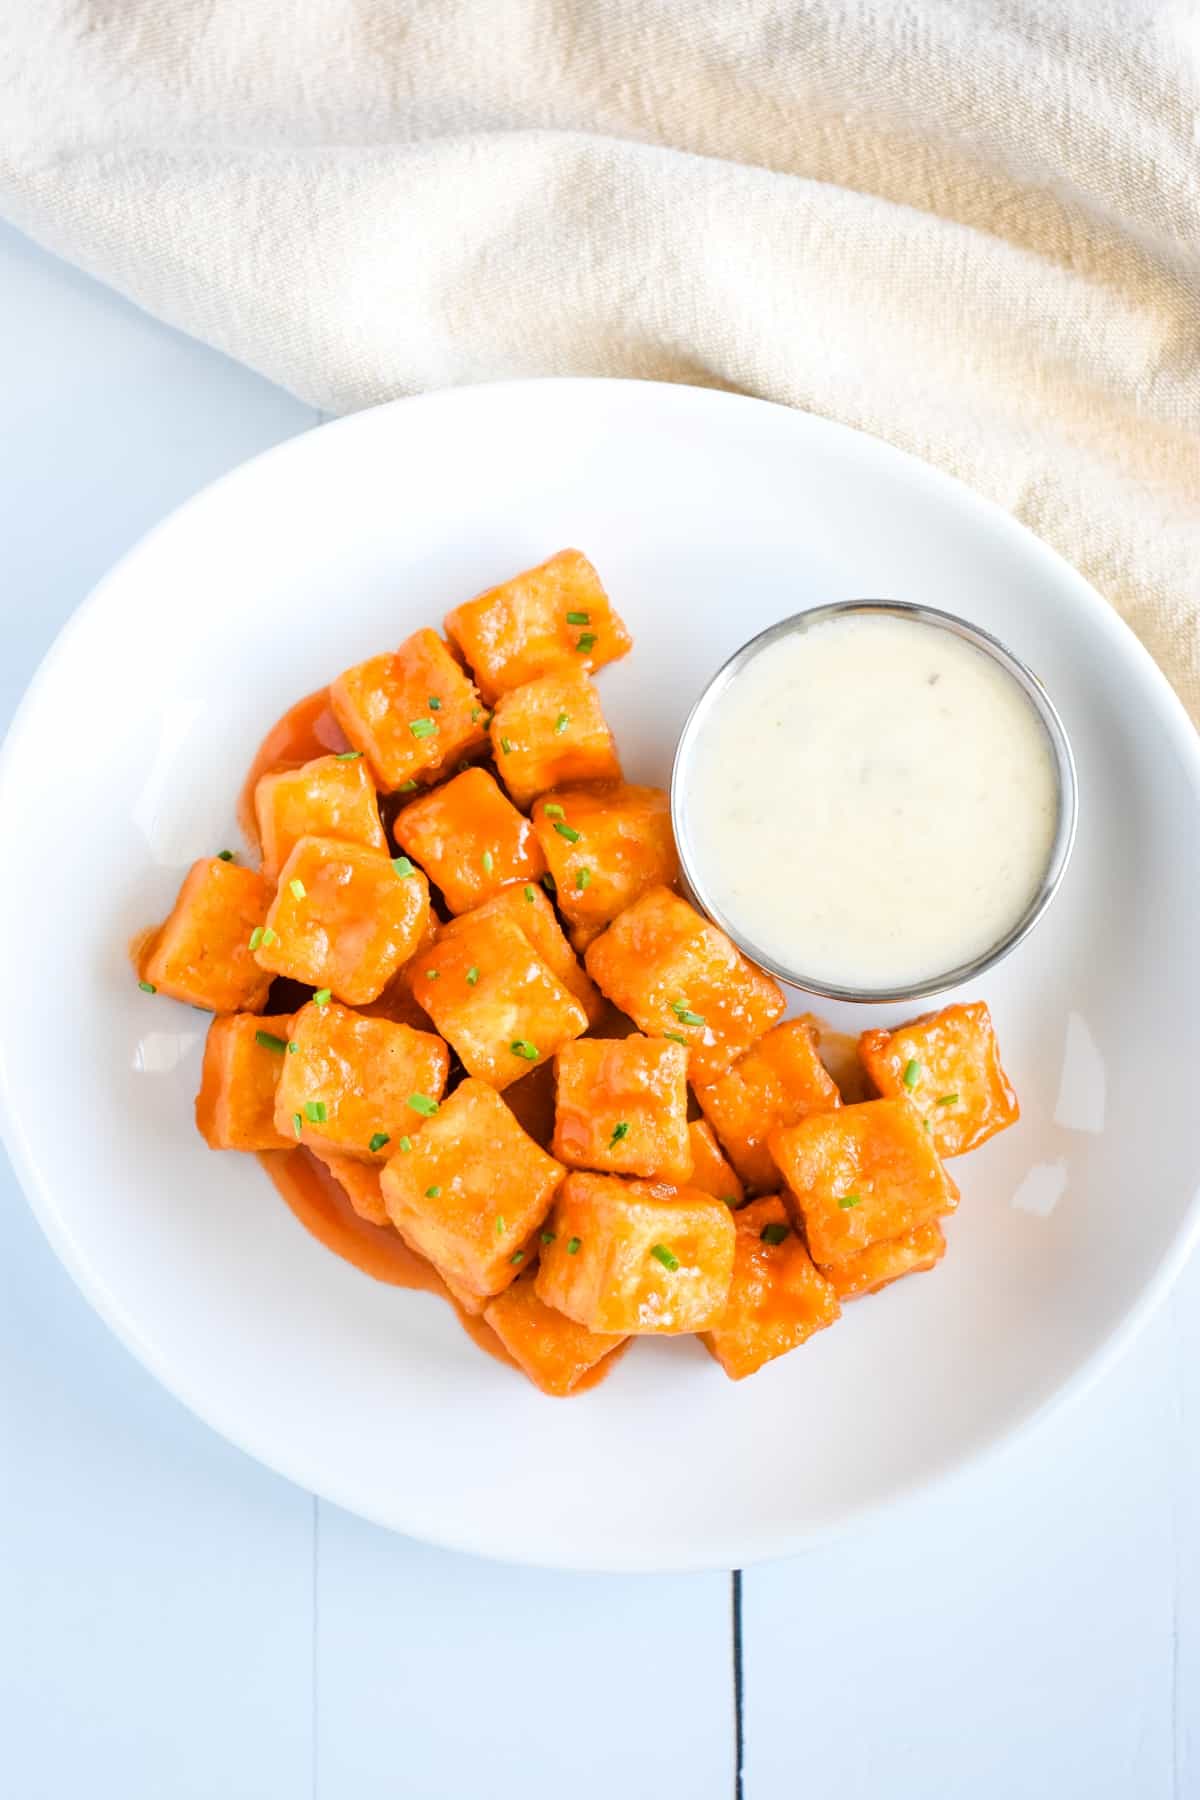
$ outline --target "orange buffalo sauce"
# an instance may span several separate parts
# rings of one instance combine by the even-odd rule
[[[335,720],[329,703],[328,688],[321,688],[298,702],[283,715],[265,736],[255,756],[240,793],[237,808],[238,823],[246,839],[256,850],[261,848],[254,801],[256,785],[263,775],[297,767],[323,755],[345,752],[351,746]]]

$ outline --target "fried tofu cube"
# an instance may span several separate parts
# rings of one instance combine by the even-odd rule
[[[545,872],[545,858],[530,821],[512,805],[492,776],[483,769],[469,769],[404,808],[394,820],[393,833],[399,847],[418,862],[442,893],[451,912],[458,915],[495,897],[508,883],[538,883]]]
[[[272,772],[261,777],[255,787],[254,805],[262,851],[263,874],[274,882],[295,845],[303,836],[357,843],[385,854],[387,841],[380,818],[375,788],[361,752],[321,756],[295,769]]]
[[[633,1334],[673,1334],[705,1330],[718,1320],[724,1308],[734,1265],[734,1216],[722,1202],[696,1189],[575,1171],[565,1179],[543,1238],[536,1290],[541,1300],[594,1331]]]
[[[536,1253],[536,1234],[546,1218],[564,1173],[561,1165],[524,1134],[507,1105],[487,1082],[467,1078],[412,1140],[412,1150],[393,1155],[381,1175],[385,1203],[396,1228],[437,1266],[482,1296],[501,1292]]]
[[[921,1118],[905,1100],[882,1099],[809,1115],[793,1126],[776,1127],[769,1135],[769,1148],[788,1186],[787,1201],[806,1233],[810,1253],[821,1268],[848,1260],[875,1243],[902,1235],[956,1208],[959,1192],[940,1162]]]
[[[779,1189],[778,1171],[766,1143],[769,1132],[777,1126],[794,1124],[811,1112],[828,1110],[842,1105],[839,1090],[820,1058],[815,1035],[807,1024],[791,1019],[772,1028],[716,1082],[696,1087],[696,1099],[749,1191],[757,1194]]]
[[[380,1181],[381,1164],[369,1164],[341,1154],[326,1151],[318,1154],[318,1160],[326,1167],[345,1193],[355,1213],[367,1222],[381,1226],[391,1226],[383,1199]],[[288,1147],[294,1147],[294,1136]]]
[[[583,949],[621,912],[650,887],[673,885],[680,875],[667,794],[663,789],[620,783],[608,783],[592,788],[560,788],[535,802],[532,813],[533,825],[556,885],[559,908],[569,923],[576,948]]]
[[[536,1268],[529,1268],[487,1306],[483,1316],[519,1367],[542,1392],[555,1397],[569,1396],[593,1369],[627,1341],[624,1335],[595,1333],[545,1304],[536,1293]]]
[[[741,1180],[723,1152],[711,1127],[705,1119],[691,1121],[687,1127],[693,1159],[692,1173],[689,1179],[689,1185],[711,1194],[733,1209],[740,1208],[745,1201],[745,1191]]]
[[[860,1038],[861,1060],[882,1095],[906,1098],[930,1124],[934,1146],[943,1158],[965,1154],[1016,1122],[1020,1115],[1018,1100],[1002,1066],[989,1010],[985,1003],[953,1004],[891,1031],[867,1030]]]
[[[262,1011],[272,979],[256,962],[249,945],[254,932],[263,926],[271,899],[271,887],[261,874],[234,862],[211,857],[194,863],[184,880],[172,910],[139,960],[139,978],[161,993],[203,1009],[219,1013]]]
[[[486,713],[476,689],[436,632],[425,627],[412,635],[396,651],[377,656],[344,672],[331,685],[328,696],[335,719],[351,745],[365,754],[378,787],[388,793],[406,790],[409,783],[427,785],[486,745]]]
[[[284,1057],[275,1104],[275,1127],[294,1145],[298,1140],[316,1153],[340,1153],[361,1161],[383,1163],[402,1137],[417,1132],[427,1117],[436,1112],[449,1073],[449,1053],[441,1038],[386,1019],[368,1018],[334,1003],[324,1004],[306,1004],[293,1019],[290,1043],[297,1047]]]
[[[593,1027],[597,1024],[605,1010],[606,1003],[580,963],[562,931],[553,907],[540,887],[530,882],[509,885],[493,898],[469,913],[450,921],[444,928],[444,936],[486,919],[505,917],[521,931],[543,962],[584,1008]]]
[[[646,891],[587,948],[584,965],[603,993],[649,1035],[670,1037],[687,1045],[691,1080],[704,1084],[716,1080],[782,1015],[786,1004],[778,984],[748,961],[722,931],[666,887]]]
[[[631,647],[630,635],[616,614],[593,566],[581,552],[569,548],[452,610],[443,621],[447,633],[473,671],[481,693],[490,704],[503,693],[548,673],[569,670],[592,671],[625,655]]]
[[[457,1053],[467,1071],[501,1091],[586,1030],[589,1017],[581,1004],[555,975],[508,916],[496,915],[485,918],[463,918],[440,936],[432,951],[412,970],[413,995]]]
[[[442,922],[431,903],[425,927],[411,957],[399,970],[376,1000],[362,1004],[358,1009],[367,1016],[391,1019],[423,1031],[431,1031],[434,1026],[428,1015],[418,1004],[412,992],[412,975],[424,954],[431,949],[442,927]]]
[[[489,729],[498,773],[517,806],[524,807],[551,788],[578,782],[620,780],[621,768],[614,740],[602,712],[597,691],[586,676],[574,670],[541,677],[503,695],[497,703]]]
[[[294,1139],[284,1139],[274,1123],[276,1091],[291,1026],[290,1018],[239,1013],[214,1018],[208,1031],[203,1060],[201,1085],[195,1109],[197,1127],[211,1148],[250,1151],[293,1148]]]
[[[427,927],[430,893],[425,876],[406,859],[389,860],[387,856],[359,845],[316,838],[302,838],[294,847],[281,872],[279,885],[254,953],[261,967],[320,990],[326,988],[349,1005],[365,1004],[376,999],[416,949]]]
[[[690,1180],[693,1154],[687,1127],[687,1051],[673,1041],[636,1034],[619,1040],[584,1038],[563,1047],[557,1054],[556,1122],[552,1150],[569,1167],[645,1177],[678,1184]]]
[[[935,1220],[896,1238],[875,1243],[843,1263],[830,1265],[825,1272],[840,1300],[845,1301],[872,1293],[908,1274],[926,1271],[934,1267],[945,1253],[946,1240],[939,1224]]]
[[[702,1334],[702,1342],[732,1380],[742,1380],[768,1362],[796,1348],[840,1317],[840,1303],[833,1284],[813,1263],[779,1196],[768,1196],[752,1202],[735,1215],[736,1244],[733,1275],[726,1307],[719,1323]]]

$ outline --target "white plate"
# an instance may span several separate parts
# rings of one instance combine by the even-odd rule
[[[459,390],[394,404],[309,434],[250,463],[185,506],[124,560],[73,618],[30,689],[0,763],[0,1112],[14,1163],[51,1242],[96,1307],[145,1365],[211,1425],[293,1479],[374,1520],[440,1543],[527,1562],[601,1568],[724,1567],[790,1551],[995,1446],[1093,1374],[1162,1296],[1196,1229],[1200,968],[1193,951],[1200,864],[1197,740],[1147,654],[1080,577],[997,509],[882,443],[802,414],[722,393],[629,383],[550,381]],[[942,1268],[847,1308],[840,1324],[743,1384],[731,1384],[694,1340],[644,1342],[593,1395],[552,1402],[479,1353],[439,1301],[373,1283],[322,1250],[293,1219],[252,1159],[209,1153],[191,1125],[205,1019],[167,1000],[140,995],[124,958],[128,936],[167,908],[186,862],[235,840],[232,798],[264,728],[294,699],[480,589],[568,543],[591,554],[637,639],[633,657],[601,675],[603,697],[633,779],[662,780],[687,706],[719,662],[753,631],[802,606],[848,596],[895,596],[961,612],[1010,644],[1045,679],[1072,736],[1080,771],[1080,836],[1065,887],[1039,931],[983,984],[1025,1113],[1021,1125],[954,1167],[965,1193]]]

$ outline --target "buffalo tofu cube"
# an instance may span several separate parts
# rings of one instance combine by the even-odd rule
[[[594,670],[627,654],[633,640],[613,608],[593,566],[578,550],[567,549],[454,609],[444,620],[445,629],[474,673],[481,693],[490,704],[503,693],[543,675],[557,671]]]
[[[634,1334],[695,1332],[714,1325],[724,1308],[733,1268],[734,1241],[733,1213],[720,1201],[695,1189],[574,1171],[565,1180],[543,1239],[536,1288],[541,1300],[594,1331]]]
[[[292,1148],[295,1139],[282,1137],[275,1124],[276,1091],[290,1033],[290,1018],[239,1013],[215,1018],[209,1028],[203,1059],[201,1085],[195,1108],[197,1127],[211,1148],[252,1151]]]
[[[553,973],[521,931],[504,915],[461,920],[440,936],[432,951],[412,970],[413,995],[457,1053],[468,1073],[501,1090],[520,1078],[586,1030],[589,1017],[580,1002]]]
[[[397,1229],[439,1268],[481,1296],[502,1291],[536,1255],[536,1235],[545,1220],[564,1173],[561,1165],[527,1136],[495,1089],[482,1080],[466,1079],[411,1141],[411,1150],[393,1155],[381,1175],[384,1202]]]
[[[673,1183],[687,1183],[692,1173],[692,1151],[687,1126],[687,1051],[671,1041],[635,1034],[619,1040],[584,1038],[563,1047],[557,1054],[556,1124],[552,1148],[555,1155],[569,1167],[646,1177]]]
[[[530,1267],[487,1306],[483,1316],[515,1362],[541,1391],[556,1398],[572,1394],[591,1371],[626,1341],[624,1335],[595,1333],[542,1302],[536,1293],[536,1270]]]
[[[774,1128],[769,1137],[769,1147],[791,1193],[785,1196],[806,1233],[810,1252],[820,1267],[848,1260],[871,1245],[906,1233],[956,1208],[959,1192],[941,1164],[920,1116],[905,1100],[881,1099],[808,1116],[795,1125]]]
[[[663,789],[608,782],[597,788],[562,788],[536,801],[532,813],[533,824],[556,886],[559,908],[570,926],[573,942],[581,950],[649,887],[673,885],[680,875],[667,795]]]
[[[769,1031],[716,1082],[696,1087],[696,1099],[750,1192],[778,1191],[778,1172],[767,1146],[768,1133],[777,1126],[794,1124],[813,1111],[824,1111],[842,1105],[838,1088],[819,1057],[816,1037],[808,1025],[794,1019],[777,1025]]]
[[[271,898],[271,888],[261,874],[231,861],[213,858],[194,862],[184,880],[172,910],[139,959],[138,972],[142,982],[171,997],[212,1012],[260,1011],[266,1001],[271,978],[257,963],[249,945],[264,923]]]
[[[690,1079],[701,1084],[714,1081],[782,1016],[786,1003],[777,983],[750,963],[720,929],[702,917],[691,905],[663,886],[646,891],[588,947],[584,964],[602,992],[648,1035],[671,1037],[688,1047]]]
[[[441,1038],[386,1019],[364,1017],[340,1005],[311,1003],[303,1007],[293,1020],[289,1052],[285,1055],[276,1096],[275,1123],[280,1133],[320,1154],[335,1151],[359,1160],[383,1163],[402,1137],[417,1132],[427,1117],[436,1112],[449,1073],[449,1053]]]
[[[537,883],[545,872],[545,859],[530,821],[512,805],[490,773],[472,768],[405,807],[394,820],[393,833],[400,848],[417,861],[443,894],[451,913],[460,914],[496,896],[508,883]]]
[[[425,627],[412,635],[396,651],[377,656],[344,672],[332,684],[328,693],[335,718],[351,745],[364,753],[378,787],[389,793],[432,782],[486,745],[486,713],[476,689],[436,632]]]
[[[491,900],[449,922],[444,929],[444,936],[487,919],[505,917],[521,931],[543,962],[584,1008],[594,1028],[605,1009],[605,1004],[596,987],[580,963],[563,933],[554,910],[541,888],[531,882],[508,885]]]
[[[896,1238],[873,1244],[845,1262],[829,1265],[826,1273],[840,1300],[845,1301],[874,1292],[903,1276],[932,1269],[945,1253],[946,1240],[939,1224],[934,1220]]]
[[[365,1163],[351,1157],[326,1151],[318,1157],[345,1193],[355,1213],[367,1222],[381,1226],[390,1226],[390,1221],[383,1200],[380,1179],[380,1165]]]
[[[405,858],[395,860],[360,845],[307,837],[295,845],[281,872],[277,892],[254,952],[262,967],[318,989],[327,989],[344,1002],[355,1006],[376,1000],[419,945],[428,923],[429,895],[427,878]]]
[[[1019,1102],[1001,1064],[989,1010],[986,1003],[954,1004],[890,1031],[868,1029],[859,1040],[862,1061],[881,1095],[906,1098],[929,1123],[933,1142],[940,1156],[951,1157],[970,1151],[1019,1119]]]
[[[739,1208],[745,1200],[745,1192],[741,1180],[723,1152],[711,1127],[705,1119],[690,1121],[688,1128],[693,1164],[689,1185],[711,1194],[732,1208]]]
[[[568,671],[540,677],[500,697],[489,730],[497,769],[513,801],[522,808],[549,789],[570,783],[620,779],[621,768],[613,738],[603,714],[596,690],[583,673]]]
[[[274,882],[298,840],[305,836],[357,843],[384,853],[388,845],[380,818],[376,792],[367,765],[360,752],[318,757],[299,768],[268,773],[256,783],[254,799],[265,877]]]
[[[702,1341],[730,1378],[737,1381],[756,1372],[766,1363],[795,1348],[840,1317],[840,1305],[834,1286],[814,1265],[804,1244],[790,1223],[785,1206],[777,1195],[752,1202],[735,1215],[736,1244],[733,1276],[725,1311],[717,1324],[702,1335]]]

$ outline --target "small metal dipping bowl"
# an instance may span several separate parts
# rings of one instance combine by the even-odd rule
[[[789,985],[826,999],[875,1004],[919,999],[945,991],[977,977],[1008,955],[1031,931],[1048,908],[1063,879],[1073,847],[1077,820],[1077,778],[1073,754],[1063,724],[1042,683],[1010,650],[986,632],[955,615],[928,607],[891,600],[863,599],[824,605],[782,619],[747,642],[724,663],[696,702],[683,727],[673,763],[670,792],[672,821],[685,880],[697,905],[725,932],[752,961]],[[801,966],[786,966],[771,957],[716,903],[707,888],[689,830],[686,799],[697,746],[717,700],[751,660],[782,637],[807,631],[842,616],[880,613],[936,627],[965,640],[1007,671],[1028,698],[1045,734],[1055,770],[1057,797],[1056,831],[1043,877],[1030,903],[1005,936],[973,960],[908,985],[886,989],[838,986],[808,974]]]

